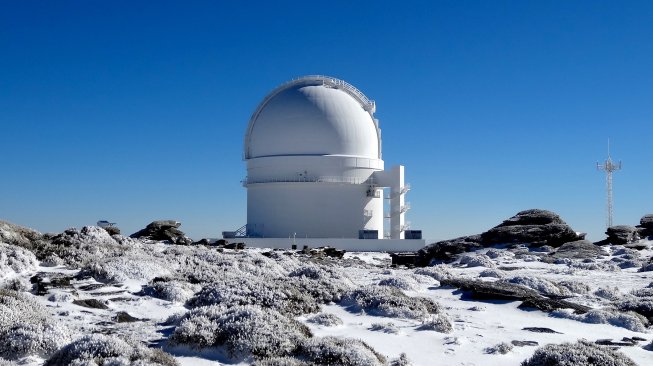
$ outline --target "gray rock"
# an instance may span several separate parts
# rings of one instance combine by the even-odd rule
[[[632,226],[624,225],[616,225],[608,228],[606,232],[608,241],[613,244],[626,244],[631,243],[640,239],[638,229]]]
[[[81,299],[79,300],[75,300],[74,299],[73,304],[84,307],[98,309],[108,309],[108,306],[103,302],[99,300],[95,299]]]
[[[163,241],[168,241],[174,244],[187,245],[191,245],[194,241],[189,238],[177,227],[182,226],[180,222],[173,220],[157,220],[159,221],[154,221],[147,225],[147,227],[131,235],[132,238],[148,238],[152,240]]]
[[[517,347],[532,346],[538,346],[539,344],[538,342],[534,341],[524,341],[514,340],[510,342],[515,346]]]
[[[427,266],[432,260],[447,261],[451,261],[455,260],[457,255],[463,253],[473,251],[482,248],[480,235],[473,235],[437,242],[429,245],[421,249],[417,252],[416,265],[423,266]]]
[[[548,333],[559,334],[563,334],[563,333],[555,331],[549,328],[539,327],[526,327],[521,329],[523,330],[538,333]]]
[[[557,247],[567,242],[578,240],[578,236],[574,230],[570,227],[556,214],[549,211],[537,209],[533,209],[517,213],[516,215],[484,233],[481,236],[483,246],[487,246],[495,244],[506,244],[528,243],[536,245],[548,245],[553,247]]]
[[[563,245],[557,248],[555,252],[549,254],[550,258],[559,259],[567,258],[572,259],[596,259],[606,255],[606,254],[601,247],[585,240],[579,240],[563,244]]]
[[[559,309],[572,309],[578,313],[584,313],[591,309],[591,308],[566,301],[558,299],[552,299],[544,296],[538,291],[522,286],[503,281],[490,282],[471,279],[449,278],[440,281],[441,286],[451,286],[470,293],[472,298],[484,300],[520,300],[524,302],[519,307],[526,308],[536,308],[543,311],[548,312]]]
[[[102,228],[110,234],[108,235],[119,235],[121,232],[119,228],[115,226],[108,226]]]
[[[653,214],[647,214],[640,219],[640,226],[645,228],[652,229],[653,229]]]

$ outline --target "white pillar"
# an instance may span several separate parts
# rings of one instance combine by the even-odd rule
[[[404,166],[398,165],[392,168],[391,172],[392,180],[390,188],[390,211],[391,239],[404,239],[405,209],[404,210],[405,202],[405,198],[402,190],[404,186]]]

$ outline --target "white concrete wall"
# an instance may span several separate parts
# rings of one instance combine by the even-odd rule
[[[383,197],[375,198],[367,196],[368,185],[361,184],[297,182],[295,183],[272,183],[250,184],[248,188],[248,202],[247,213],[248,235],[270,238],[286,238],[294,236],[298,238],[358,238],[359,229],[378,230],[381,238],[383,234]],[[369,219],[364,216],[365,209],[373,212]]]
[[[349,251],[397,252],[410,251],[417,251],[425,246],[425,240],[395,240],[391,239],[373,240],[345,239],[336,239],[332,238],[324,239],[315,238],[311,239],[301,238],[294,239],[282,238],[269,238],[265,239],[257,238],[239,238],[235,239],[229,239],[230,242],[241,242],[245,243],[247,247],[260,248],[283,249],[290,249],[295,242],[297,249],[301,249],[306,245],[310,248],[314,248],[328,246]]]

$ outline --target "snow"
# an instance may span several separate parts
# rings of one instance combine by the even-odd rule
[[[651,249],[632,251],[619,246],[606,249],[607,257],[591,262],[566,260],[550,263],[541,261],[536,252],[514,254],[506,249],[492,249],[468,255],[454,263],[414,269],[401,267],[391,268],[389,254],[369,252],[346,253],[343,259],[310,258],[259,249],[220,252],[208,247],[184,247],[107,237],[96,229],[86,229],[82,232],[70,231],[69,236],[81,249],[104,255],[91,263],[83,254],[83,269],[39,264],[28,250],[2,243],[0,288],[16,278],[24,282],[39,272],[44,278],[71,277],[70,286],[50,287],[46,295],[21,292],[29,309],[36,308],[35,326],[58,330],[57,348],[91,334],[109,334],[112,340],[99,339],[117,350],[125,345],[118,339],[136,341],[141,345],[162,348],[183,365],[250,365],[253,359],[248,355],[259,340],[282,331],[288,333],[294,341],[282,345],[288,350],[300,345],[308,357],[320,357],[320,350],[329,347],[342,352],[340,338],[361,340],[389,361],[397,359],[403,354],[414,365],[517,365],[532,356],[539,347],[584,339],[591,342],[601,339],[620,341],[623,337],[640,337],[647,340],[637,345],[618,349],[640,365],[653,364],[653,352],[644,348],[653,338],[641,318],[625,311],[617,311],[614,306],[646,306],[653,295],[653,272],[638,272],[639,267],[618,268],[612,260],[616,258],[645,262],[653,253]],[[519,308],[520,301],[495,300],[485,301],[473,300],[457,289],[440,287],[439,281],[448,278],[466,278],[487,281],[507,281],[594,308],[586,314],[574,314],[567,310],[559,310],[549,314],[536,310]],[[235,340],[225,346],[214,338],[219,322],[229,325],[220,331],[249,332],[254,343]],[[192,336],[199,330],[210,336],[203,347],[183,342],[168,342],[172,334]],[[41,365],[53,348],[49,343],[45,350],[17,356],[24,365]],[[72,300],[90,298],[106,302],[109,309],[91,309],[73,304]],[[376,356],[364,345],[356,343],[352,349],[369,364],[375,364]],[[113,319],[119,311],[140,319],[131,323],[117,323]],[[526,327],[550,328],[559,333],[538,333],[527,331]],[[312,338],[297,332],[295,320],[311,331]],[[512,341],[535,341],[539,346],[513,346]],[[251,323],[232,323],[233,319],[243,317]],[[6,322],[13,324],[21,320],[11,315]],[[283,304],[283,299],[295,302],[291,308]],[[285,355],[261,347],[271,355]],[[100,342],[94,337],[85,341]]]

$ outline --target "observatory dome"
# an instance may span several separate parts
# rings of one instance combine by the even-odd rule
[[[252,116],[245,137],[244,151],[246,159],[277,156],[316,155],[340,155],[373,159],[381,159],[380,131],[373,115],[375,110],[374,103],[354,87],[343,81],[333,78],[321,76],[308,76],[284,84],[273,91],[262,101]]]

